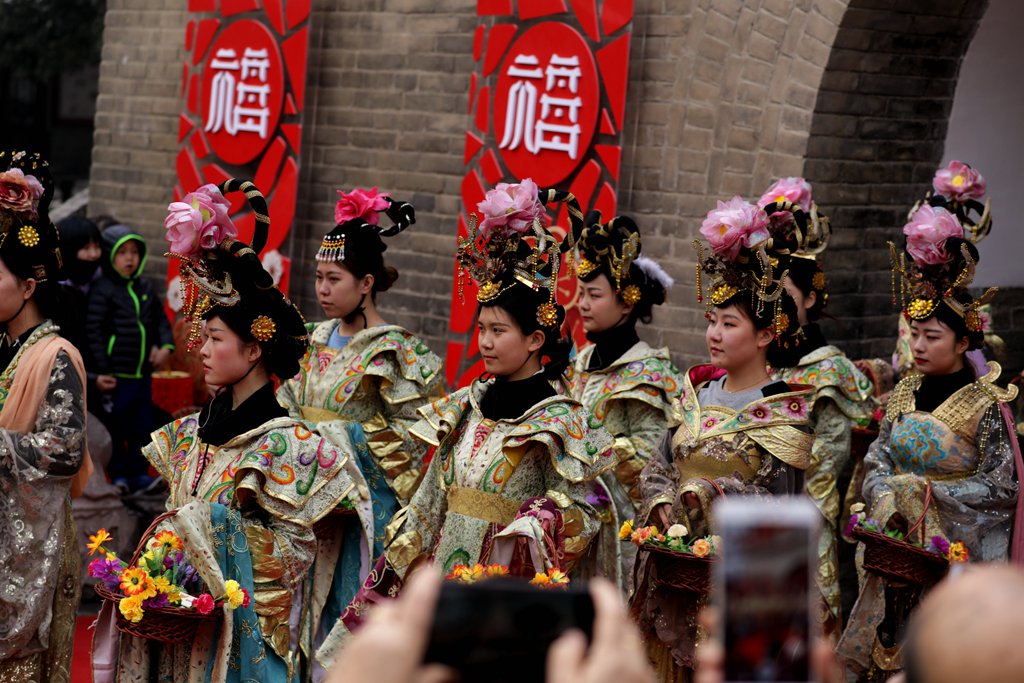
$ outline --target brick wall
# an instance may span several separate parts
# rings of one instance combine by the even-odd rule
[[[619,200],[620,212],[635,216],[644,234],[644,251],[659,258],[678,284],[643,336],[653,343],[670,345],[680,365],[705,359],[702,308],[695,302],[692,241],[706,211],[735,193],[754,199],[777,176],[804,174],[815,186],[817,199],[834,219],[834,248],[826,260],[832,283],[833,334],[855,355],[883,353],[892,337],[887,270],[883,246],[897,231],[906,210],[924,189],[940,156],[959,63],[985,5],[961,0],[874,2],[868,0],[661,0],[636,4]],[[321,317],[312,290],[310,258],[322,234],[332,227],[334,189],[376,185],[416,205],[418,224],[390,242],[386,258],[402,272],[397,284],[378,302],[386,317],[419,333],[439,352],[445,348],[469,81],[473,29],[479,24],[472,0],[314,0],[299,207],[290,250],[297,264],[291,292],[311,319]],[[91,213],[109,212],[141,228],[156,243],[173,186],[184,15],[174,0],[109,0],[92,171]],[[156,257],[149,272],[161,277],[166,264]]]

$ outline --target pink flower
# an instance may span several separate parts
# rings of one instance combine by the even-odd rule
[[[200,614],[208,614],[213,611],[215,604],[213,597],[207,593],[203,593],[195,599],[193,605]]]
[[[0,208],[7,209],[17,214],[27,215],[34,220],[37,216],[38,202],[44,192],[44,188],[37,178],[31,175],[25,175],[21,169],[13,168],[0,174]]]
[[[249,592],[244,589],[240,589],[243,595],[242,607],[247,607],[250,605],[251,599]]]
[[[228,215],[230,203],[221,193],[216,185],[207,184],[188,194],[179,202],[173,202],[167,206],[169,214],[165,221],[166,236],[170,244],[170,251],[174,253],[189,256],[197,254],[201,251],[214,249],[222,240],[237,237],[237,230]]]
[[[739,253],[741,247],[755,248],[770,237],[768,218],[764,210],[745,201],[739,195],[726,202],[719,201],[716,209],[709,212],[700,229],[700,233],[706,238],[715,254],[730,261],[735,260]]]
[[[812,188],[809,182],[801,177],[788,177],[777,180],[765,193],[758,202],[758,206],[764,206],[779,201],[787,201],[797,204],[806,212],[810,210],[812,202]]]
[[[498,183],[494,189],[487,192],[484,200],[478,203],[477,208],[485,216],[480,225],[480,233],[486,239],[493,230],[504,227],[509,232],[523,233],[529,229],[536,220],[540,220],[542,225],[547,225],[547,219],[543,205],[540,201],[538,186],[528,177],[518,184]]]
[[[752,405],[747,412],[748,416],[755,422],[762,423],[771,421],[772,417],[772,412],[770,407],[764,404],[757,403],[759,404]]]
[[[909,223],[904,226],[903,231],[907,239],[907,251],[918,265],[938,265],[952,260],[952,255],[947,253],[944,244],[949,237],[964,237],[963,229],[957,218],[948,211],[940,207],[934,207],[924,204],[914,213]]]
[[[982,175],[968,165],[958,160],[952,160],[946,168],[937,170],[933,178],[933,187],[934,191],[949,200],[960,202],[970,199],[980,200],[986,194],[986,181]]]
[[[335,222],[339,225],[353,219],[360,219],[371,225],[379,225],[379,212],[389,208],[388,193],[378,193],[378,187],[368,190],[357,188],[348,193],[338,190],[339,198],[335,207]]]

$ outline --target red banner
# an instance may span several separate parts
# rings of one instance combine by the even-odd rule
[[[295,214],[307,64],[311,0],[266,0],[189,0],[189,17],[185,37],[186,56],[183,65],[181,88],[184,106],[179,122],[180,149],[176,160],[177,178],[174,200],[206,183],[218,184],[231,177],[251,178],[267,198],[271,222],[269,240],[260,258],[282,290],[287,293],[290,263],[278,250],[288,234]],[[239,229],[239,239],[250,240],[255,221],[242,193],[231,196],[231,218]],[[180,309],[177,260],[170,261],[168,276],[168,306],[174,314]]]
[[[476,28],[472,53],[478,68],[471,74],[469,98],[470,125],[467,131],[464,160],[467,168],[462,185],[463,212],[459,218],[459,237],[466,236],[469,215],[493,185],[530,177],[541,186],[569,189],[579,200],[583,210],[600,209],[606,221],[614,215],[621,156],[621,133],[624,121],[634,0],[603,0],[599,10],[597,0],[558,0],[477,0],[477,15],[494,18]],[[447,380],[451,386],[464,386],[483,372],[474,327],[476,286],[467,281],[462,302],[455,277],[451,300],[450,337],[446,357]],[[577,280],[572,273],[564,273],[559,282],[558,301],[567,307],[567,330],[578,343],[584,339],[581,321],[576,310]],[[555,218],[555,233],[563,232],[568,223],[564,208]]]

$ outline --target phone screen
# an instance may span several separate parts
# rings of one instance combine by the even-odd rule
[[[442,663],[460,672],[460,683],[544,681],[548,646],[570,628],[578,628],[590,639],[594,616],[593,602],[586,589],[544,590],[514,579],[497,579],[474,584],[445,583],[440,595],[424,661]]]
[[[769,503],[758,512],[716,515],[722,541],[719,590],[722,607],[722,630],[726,656],[726,682],[802,682],[811,680],[810,651],[812,632],[813,568],[816,564],[817,528],[816,510],[808,500],[802,511],[792,515],[784,503]]]

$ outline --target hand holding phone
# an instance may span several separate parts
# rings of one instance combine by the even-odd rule
[[[814,618],[818,596],[813,584],[816,568],[820,513],[810,500],[801,496],[771,499],[729,498],[717,503],[714,511],[716,527],[722,540],[720,560],[717,564],[716,597],[721,618],[720,632],[725,654],[725,680],[730,683],[769,681],[780,683],[800,683],[812,680],[811,653],[813,639],[816,634]]]

